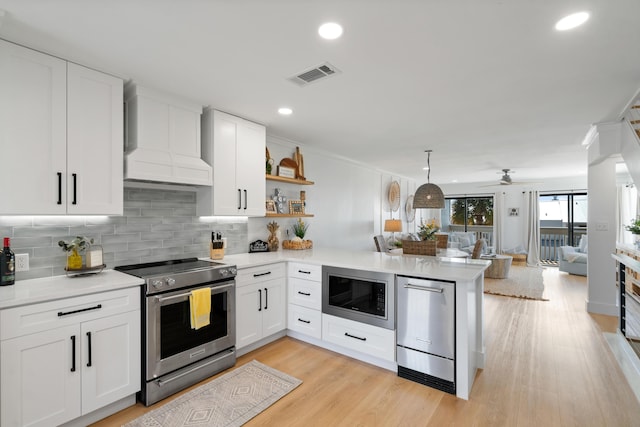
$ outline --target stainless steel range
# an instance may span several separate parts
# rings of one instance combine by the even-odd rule
[[[236,361],[235,342],[235,286],[236,266],[194,258],[114,267],[119,271],[145,279],[143,311],[142,350],[142,388],[138,399],[148,406],[160,400],[234,365]],[[196,330],[191,328],[189,297],[192,291],[206,287],[211,288],[211,309],[209,325]]]

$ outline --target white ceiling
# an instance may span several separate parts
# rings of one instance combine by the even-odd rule
[[[269,133],[424,182],[427,149],[433,149],[431,182],[497,182],[501,168],[515,169],[514,181],[540,181],[544,179],[586,175],[587,155],[581,143],[592,123],[615,120],[640,86],[640,0],[339,0],[170,0],[0,0],[0,8],[6,12],[0,27],[0,37],[153,87],[165,90],[266,125]],[[328,61],[342,72],[338,75],[300,88],[287,78]],[[556,32],[553,27],[559,17],[585,9],[592,15],[584,26],[569,32]],[[326,21],[337,21],[345,28],[342,39],[325,42],[317,34],[317,26]],[[276,114],[280,106],[292,107],[294,114],[286,118]]]

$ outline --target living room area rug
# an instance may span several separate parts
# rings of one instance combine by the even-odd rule
[[[300,385],[302,381],[263,364],[253,360],[163,405],[124,425],[124,427],[189,427],[193,426],[204,427],[239,427]]]
[[[500,279],[484,278],[484,292],[489,294],[535,300],[548,301],[544,296],[544,290],[543,267],[534,267],[511,265],[508,278]]]

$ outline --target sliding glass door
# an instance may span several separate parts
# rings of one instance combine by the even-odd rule
[[[540,232],[541,236],[540,253],[540,261],[548,263],[557,263],[558,247],[563,245],[572,246],[577,246],[581,236],[587,233],[587,193],[559,193],[553,194],[541,195],[539,199],[540,213]]]

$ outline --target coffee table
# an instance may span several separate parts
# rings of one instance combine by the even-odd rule
[[[490,260],[492,264],[484,271],[484,277],[500,279],[508,277],[511,264],[512,264],[513,257],[506,255],[501,255],[497,254],[497,255],[486,256],[482,256],[481,259]]]

